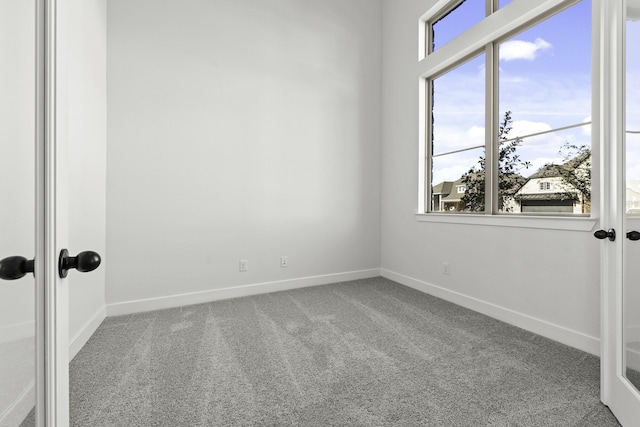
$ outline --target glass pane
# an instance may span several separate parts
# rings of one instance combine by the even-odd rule
[[[501,154],[499,181],[501,212],[524,213],[570,214],[587,214],[591,212],[591,174],[590,125],[579,127],[562,131],[558,131],[536,136],[508,140],[500,144]],[[507,125],[509,138],[547,130],[540,124],[537,128],[525,123],[514,122]]]
[[[441,212],[484,211],[484,170],[474,174],[461,173],[460,170],[467,171],[474,167],[479,169],[478,160],[484,153],[484,147],[463,152],[434,157],[432,162],[433,166],[434,184],[432,191],[432,211]]]
[[[503,212],[582,214],[590,212],[590,151],[591,145],[590,126],[578,126],[591,121],[591,2],[585,0],[517,35],[499,45],[499,103],[502,124],[509,115],[507,125],[508,135],[501,135],[502,139],[521,137],[525,139],[502,142],[501,151],[499,190],[499,209]],[[578,127],[531,138],[526,136],[574,125]],[[573,28],[569,33],[565,28]]]
[[[446,73],[433,81],[432,142],[432,179],[433,187],[432,206],[434,210],[444,208],[441,204],[442,199],[447,196],[437,190],[447,192],[450,188],[459,189],[463,184],[472,189],[482,187],[482,195],[470,194],[462,199],[463,194],[449,193],[449,200],[460,199],[457,204],[447,203],[446,211],[484,211],[484,187],[479,184],[484,182],[484,165],[478,162],[484,157],[485,133],[484,127],[485,117],[485,58],[483,54]]]
[[[626,93],[626,152],[627,206],[627,215],[640,216],[640,86],[637,82],[640,77],[640,54],[636,46],[631,43],[640,42],[640,10],[637,15],[629,14],[635,21],[627,21],[627,55],[626,60],[627,64],[626,77],[627,84]]]
[[[0,259],[18,255],[33,260],[35,249],[34,220],[34,165],[35,57],[35,2],[22,0],[0,0],[0,55],[3,64],[0,68],[0,194],[5,195],[0,211]],[[0,426],[16,426],[21,424],[35,404],[35,295],[35,282],[32,274],[28,274],[20,279],[10,281],[0,280]]]
[[[629,2],[628,13],[629,19],[626,26],[627,37],[626,68],[626,200],[627,223],[625,231],[640,231],[640,53],[637,47],[640,42],[640,2]],[[637,306],[640,299],[640,267],[638,261],[640,257],[640,242],[624,239],[624,293],[623,297],[624,305],[624,331],[626,366],[626,376],[636,388],[640,390],[640,311]]]
[[[433,42],[432,51],[434,51],[455,38],[485,18],[486,11],[485,0],[463,0],[449,12],[434,22],[432,26]]]
[[[508,4],[512,2],[514,0],[500,0],[499,3],[499,8],[501,8]]]

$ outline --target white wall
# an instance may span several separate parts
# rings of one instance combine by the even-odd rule
[[[382,144],[382,265],[384,275],[542,334],[594,353],[599,351],[599,243],[587,232],[418,222],[414,216],[417,210],[418,188],[418,77],[417,73],[418,43],[418,19],[436,2],[432,0],[384,0],[383,5],[383,41]],[[451,272],[449,276],[442,274],[442,262],[450,262]]]
[[[380,114],[381,2],[369,0],[189,0],[109,0],[108,5],[108,55],[107,304],[121,307],[108,313],[158,307],[152,303],[123,308],[123,303],[266,282],[279,282],[316,276],[315,282],[376,274],[380,264]],[[238,272],[239,259],[249,260],[249,272]],[[289,268],[280,268],[281,255],[289,256]],[[309,284],[314,280],[292,281],[292,285]],[[345,272],[359,272],[354,275],[324,276]],[[186,301],[169,298],[169,306]]]
[[[63,83],[61,81],[63,109],[61,118],[67,140],[68,214],[68,249],[72,257],[85,250],[92,250],[101,254],[106,265],[105,229],[106,225],[106,46],[106,0],[66,0],[59,4],[67,24],[68,33],[61,34],[61,59],[68,62],[61,65]],[[68,276],[69,288],[69,323],[70,353],[72,357],[86,341],[105,317],[105,279],[106,269],[104,264],[91,273],[81,273],[71,269]]]

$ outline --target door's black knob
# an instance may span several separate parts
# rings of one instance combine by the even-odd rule
[[[616,235],[615,230],[613,229],[609,229],[608,231],[602,230],[597,230],[594,234],[595,237],[599,239],[603,239],[607,238],[611,241],[615,241]]]
[[[28,260],[21,256],[12,256],[0,260],[0,279],[7,280],[15,280],[23,277],[28,273],[34,273],[34,260]]]
[[[68,271],[70,269],[76,269],[81,272],[89,272],[94,270],[101,264],[101,258],[98,253],[91,251],[85,251],[80,253],[75,257],[70,257],[67,249],[63,249],[60,254],[58,267],[60,279],[67,277]]]
[[[629,231],[628,233],[627,231],[626,237],[630,240],[635,241],[640,240],[640,232],[636,231]]]

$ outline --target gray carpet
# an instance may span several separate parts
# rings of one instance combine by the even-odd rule
[[[599,402],[599,359],[590,355],[381,278],[376,278],[106,319],[71,364],[71,418],[73,426],[575,426],[619,426],[607,408]]]

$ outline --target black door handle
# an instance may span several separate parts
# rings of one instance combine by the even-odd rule
[[[15,280],[23,277],[28,273],[34,273],[34,260],[28,260],[21,256],[12,256],[0,260],[0,279],[7,280]]]
[[[616,235],[615,230],[613,229],[609,229],[608,231],[602,230],[598,230],[594,233],[594,237],[598,239],[603,239],[607,238],[611,241],[615,241]]]
[[[630,240],[635,241],[640,240],[640,232],[636,231],[629,231],[628,233],[627,231],[626,237]]]
[[[67,249],[63,249],[60,254],[58,267],[60,279],[67,277],[68,271],[70,269],[76,269],[80,272],[89,272],[94,270],[101,264],[101,258],[98,253],[91,251],[85,251],[80,253],[75,257],[70,257]]]

